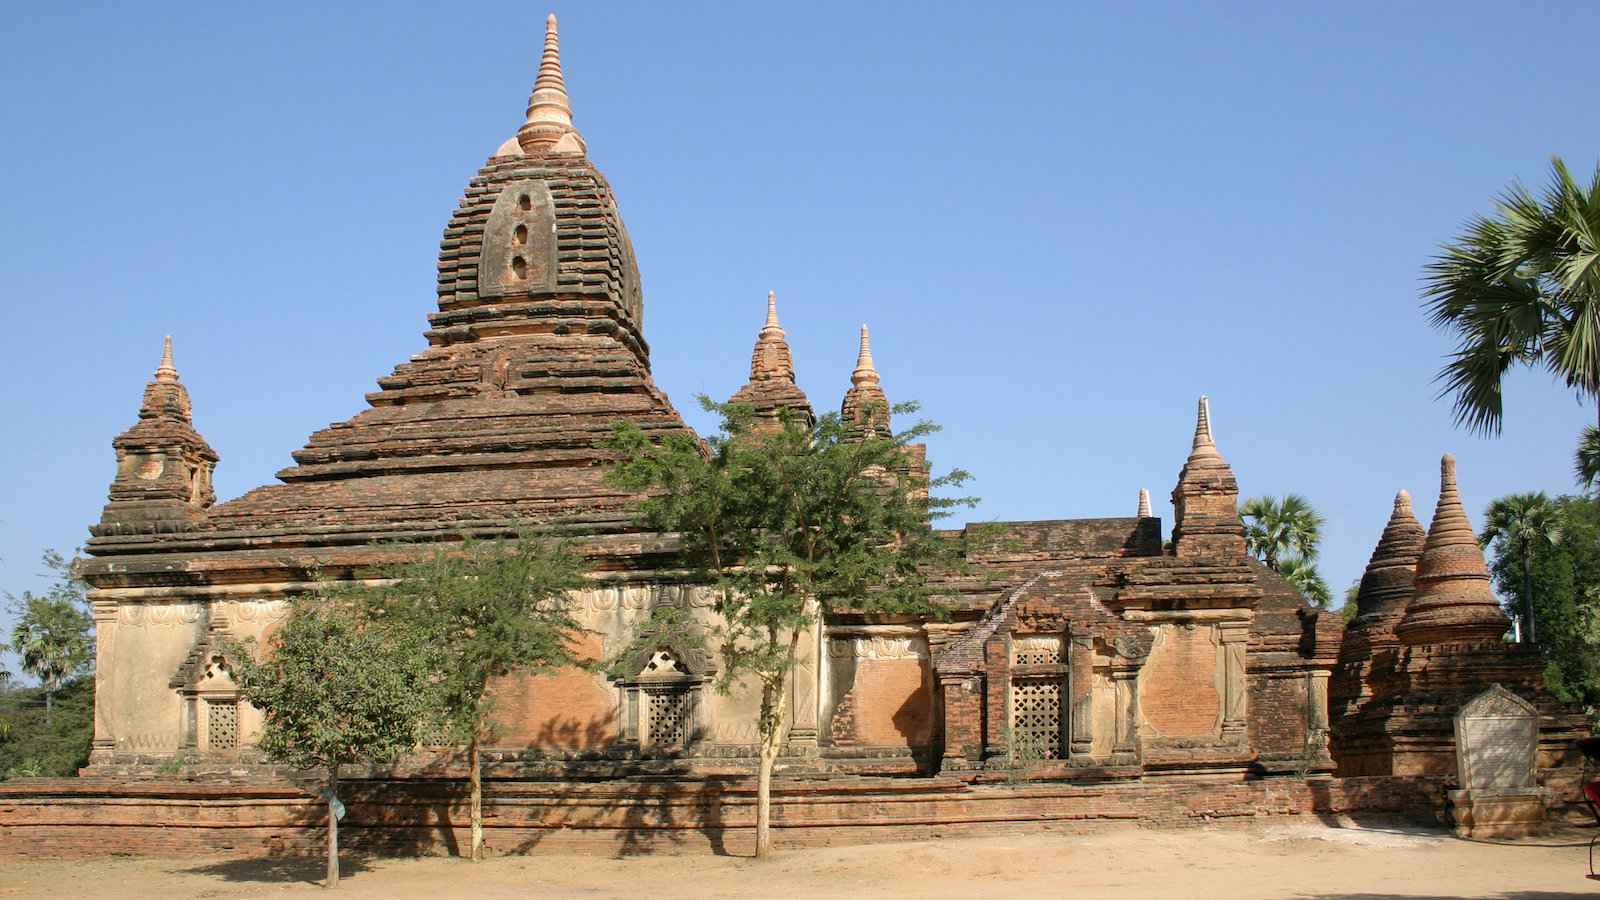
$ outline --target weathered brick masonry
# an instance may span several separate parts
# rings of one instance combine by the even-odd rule
[[[1401,779],[1272,779],[1226,784],[1104,785],[1026,784],[973,785],[952,778],[900,779],[847,778],[836,781],[779,781],[774,794],[774,827],[778,846],[799,847],[985,833],[998,829],[1081,829],[1123,825],[1174,827],[1285,816],[1387,814],[1429,817],[1433,801],[1424,783]],[[309,855],[325,852],[323,801],[289,784],[81,781],[14,782],[0,785],[0,855],[61,857],[118,853],[165,855],[207,853]],[[486,795],[485,820],[490,848],[503,854],[546,848],[611,853],[666,851],[748,853],[753,846],[754,785],[748,778],[606,783],[491,782]],[[357,782],[350,785],[340,836],[348,848],[393,854],[451,852],[468,842],[465,793],[461,782]]]
[[[630,513],[636,498],[606,483],[606,439],[621,420],[656,438],[691,433],[651,374],[640,272],[615,198],[572,120],[553,16],[524,123],[473,175],[442,236],[425,345],[379,380],[361,412],[312,434],[274,483],[218,504],[210,483],[220,456],[203,438],[168,344],[131,428],[115,439],[116,472],[84,566],[97,626],[95,737],[88,780],[0,786],[0,851],[62,852],[218,849],[288,851],[315,844],[319,808],[263,764],[253,747],[262,719],[238,694],[224,638],[267,640],[315,578],[375,579],[413,545],[505,536],[532,524],[569,534],[588,561],[588,586],[568,599],[586,654],[610,658],[639,634],[653,608],[670,604],[714,625],[713,595],[683,579],[674,536],[643,531]],[[1361,617],[1347,635],[1336,615],[1313,608],[1282,578],[1247,554],[1238,513],[1239,482],[1216,442],[1205,397],[1171,496],[1176,515],[1168,537],[1142,489],[1136,516],[996,524],[960,532],[970,571],[937,585],[946,616],[886,618],[837,613],[803,636],[791,682],[784,771],[833,779],[789,782],[779,791],[778,840],[789,845],[1047,822],[1171,824],[1221,818],[1377,809],[1436,815],[1454,755],[1447,720],[1462,699],[1495,679],[1542,704],[1545,781],[1557,797],[1570,790],[1570,741],[1581,723],[1541,691],[1533,659],[1498,640],[1503,628],[1464,515],[1444,501],[1423,547],[1420,525],[1393,522],[1362,586]],[[748,839],[755,692],[713,692],[717,655],[661,644],[617,678],[581,669],[497,682],[500,736],[489,750],[491,840],[501,849],[569,843],[599,847],[724,846]],[[375,848],[448,848],[461,821],[457,785],[404,778],[358,785],[348,835]],[[813,417],[771,294],[744,385],[732,398],[754,407],[762,425]],[[889,399],[864,326],[839,410],[858,433],[890,430]],[[228,784],[147,780],[170,768],[237,773]],[[420,748],[403,770],[418,771],[449,748]],[[905,465],[926,472],[925,449],[916,446]]]

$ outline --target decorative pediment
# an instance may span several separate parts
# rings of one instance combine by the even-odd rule
[[[1457,719],[1539,718],[1538,707],[1505,688],[1500,683],[1495,683],[1466,703],[1457,714]]]
[[[714,655],[698,648],[680,651],[669,644],[658,644],[644,643],[637,648],[623,669],[631,680],[663,678],[705,678],[714,675],[717,669]]]
[[[214,621],[211,627],[199,636],[190,651],[169,681],[169,687],[181,691],[210,690],[235,690],[234,663],[225,644],[227,632]]]

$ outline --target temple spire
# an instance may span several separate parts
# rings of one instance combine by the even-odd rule
[[[1153,516],[1149,491],[1142,487],[1139,492],[1137,514],[1138,518],[1149,518]]]
[[[583,155],[587,146],[573,125],[572,112],[560,60],[559,36],[556,17],[552,13],[547,19],[543,54],[535,84],[531,93],[526,113],[526,121],[517,133],[516,141],[521,150],[531,155]],[[496,155],[511,155],[509,142]]]
[[[1198,401],[1198,411],[1192,446],[1191,459],[1202,458],[1221,458],[1216,446],[1211,431],[1209,411],[1209,401],[1207,396],[1201,395]]]
[[[871,353],[869,329],[867,325],[863,324],[860,329],[858,359],[851,377],[852,385],[876,384],[880,383],[880,378],[876,369]]]
[[[1510,624],[1493,593],[1481,546],[1460,500],[1453,455],[1445,454],[1441,461],[1440,496],[1417,564],[1413,598],[1395,632],[1407,645],[1499,640]]]
[[[1174,514],[1173,545],[1175,554],[1180,557],[1206,556],[1227,559],[1242,559],[1245,554],[1243,528],[1237,511],[1238,485],[1231,468],[1216,447],[1212,434],[1208,398],[1203,395],[1198,399],[1196,423],[1191,451],[1182,469],[1172,495]]]
[[[1412,597],[1417,563],[1425,545],[1426,533],[1415,517],[1409,492],[1401,489],[1395,497],[1391,515],[1364,571],[1357,597],[1358,617],[1352,627],[1366,631],[1370,644],[1375,645],[1395,645],[1394,628],[1404,615]]]
[[[846,391],[841,407],[841,414],[846,422],[863,431],[882,436],[891,435],[890,422],[891,412],[887,396],[881,386],[881,380],[871,353],[870,336],[867,324],[860,327],[858,356],[855,368],[851,374],[852,387]]]
[[[756,413],[756,427],[758,431],[780,431],[782,427],[782,410],[788,410],[809,428],[816,417],[803,391],[797,386],[791,352],[777,314],[775,292],[769,290],[765,323],[760,330],[752,353],[749,382],[731,397],[729,403],[749,404]]]
[[[777,311],[775,291],[769,291],[767,301],[767,317],[760,334],[764,337],[770,334],[774,334],[778,337],[783,337],[784,333],[779,323]]]
[[[179,382],[179,374],[173,363],[172,344],[172,339],[170,335],[164,337],[162,357],[154,376],[156,383],[173,384]]]

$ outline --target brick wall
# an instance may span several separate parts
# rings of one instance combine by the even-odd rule
[[[1234,783],[1024,784],[978,785],[951,779],[852,779],[778,782],[774,794],[774,837],[779,846],[794,847],[986,833],[1012,828],[1100,828],[1115,824],[1174,826],[1316,814],[1376,812],[1430,820],[1436,815],[1443,787],[1435,780],[1386,778],[1320,779],[1276,778]],[[294,855],[319,853],[322,847],[324,807],[313,795],[289,785],[65,779],[0,783],[0,856],[172,855],[206,853]],[[485,816],[490,848],[497,853],[528,852],[545,847],[604,852],[688,851],[750,852],[753,839],[754,785],[750,778],[693,782],[587,783],[492,781],[486,786]],[[350,782],[344,795],[349,811],[340,837],[350,849],[399,854],[458,852],[467,842],[466,797],[461,781]]]

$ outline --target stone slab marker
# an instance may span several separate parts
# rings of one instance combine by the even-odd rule
[[[1540,720],[1535,706],[1496,683],[1463,705],[1454,720],[1460,789],[1449,793],[1455,808],[1455,832],[1462,837],[1517,837],[1536,833],[1544,824],[1545,798],[1534,777]]]

